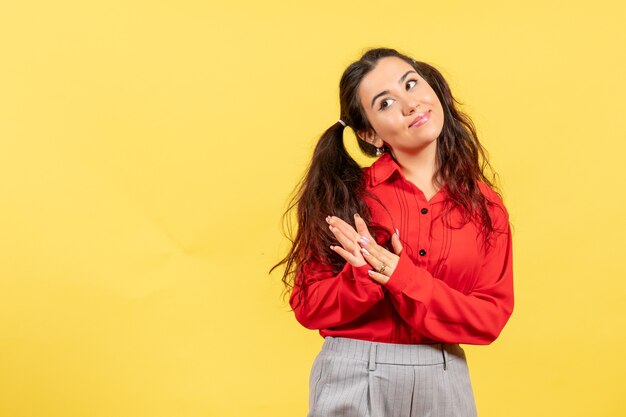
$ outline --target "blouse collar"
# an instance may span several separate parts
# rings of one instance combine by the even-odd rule
[[[403,179],[404,177],[397,162],[392,158],[390,153],[386,152],[383,156],[379,157],[369,168],[370,174],[370,185],[374,187],[388,180],[394,172],[398,172]]]
[[[399,166],[389,152],[386,152],[373,163],[369,168],[369,176],[370,186],[374,187],[388,180],[396,172],[402,180],[408,182]],[[438,202],[446,200],[446,186],[444,185],[428,202],[432,204]]]
[[[402,173],[399,166],[395,160],[394,160],[389,152],[387,152],[380,157],[369,167],[370,175],[370,183],[372,187],[376,186],[385,181],[396,171],[403,177]]]

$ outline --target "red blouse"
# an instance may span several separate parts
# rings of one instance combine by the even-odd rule
[[[393,232],[397,227],[403,249],[397,266],[386,285],[379,284],[369,277],[367,271],[373,268],[368,264],[357,268],[347,262],[338,274],[330,273],[327,266],[310,262],[303,267],[303,274],[299,275],[290,298],[290,303],[299,322],[308,329],[318,329],[322,336],[344,337],[388,343],[411,344],[439,342],[473,344],[489,344],[497,338],[511,315],[514,306],[511,232],[507,211],[498,195],[485,184],[478,181],[480,190],[492,204],[488,206],[494,228],[490,245],[486,246],[477,226],[471,222],[463,224],[459,209],[452,209],[447,216],[442,215],[446,198],[444,186],[430,200],[411,182],[407,180],[392,157],[387,153],[363,170],[368,190],[380,199],[384,206],[371,197],[365,199],[371,212],[372,221]],[[298,302],[302,279],[307,281],[307,303]]]

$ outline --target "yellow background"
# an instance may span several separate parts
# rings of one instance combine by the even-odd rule
[[[308,163],[316,138],[338,118],[338,83],[343,69],[369,47],[390,46],[439,67],[474,121],[498,173],[513,225],[516,311],[499,339],[490,346],[465,346],[480,416],[625,416],[626,223],[625,185],[626,7],[619,1],[546,2],[542,1],[316,2],[240,1],[216,3],[201,1],[62,1],[4,2],[0,16],[0,416],[305,416],[308,372],[323,339],[299,325],[280,296],[280,275],[266,272],[287,250],[280,219],[290,193]]]

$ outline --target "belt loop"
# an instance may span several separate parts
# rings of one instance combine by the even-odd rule
[[[446,360],[446,356],[445,347],[444,343],[441,343],[441,347],[443,359],[443,368],[445,371],[447,367]]]
[[[369,353],[369,371],[374,371],[376,368],[376,353],[377,345],[373,343],[372,344]]]

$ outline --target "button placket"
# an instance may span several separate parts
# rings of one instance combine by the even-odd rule
[[[430,235],[431,223],[432,218],[431,217],[429,208],[427,206],[428,202],[424,201],[424,202],[421,201],[417,204],[421,205],[424,203],[425,207],[418,208],[420,214],[418,214],[420,222],[420,235],[418,245],[418,262],[422,265],[427,264],[427,260],[425,257],[429,248],[430,244],[429,235]]]

